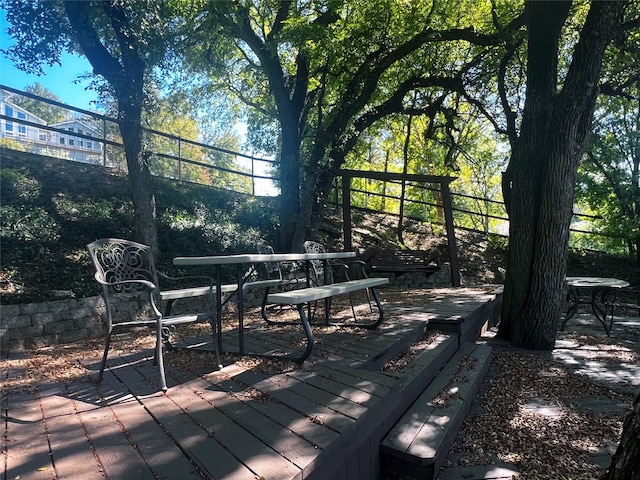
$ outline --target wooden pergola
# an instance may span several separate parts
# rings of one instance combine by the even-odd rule
[[[457,177],[398,173],[340,169],[339,174],[342,178],[342,195],[344,248],[349,251],[353,249],[352,242],[351,192],[351,178],[365,178],[386,181],[393,181],[435,184],[439,186],[444,214],[450,262],[452,285],[456,287],[461,286],[458,255],[453,220],[452,203],[449,185]]]

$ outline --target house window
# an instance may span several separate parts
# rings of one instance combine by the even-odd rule
[[[74,145],[74,139],[69,139],[68,141],[68,145]]]
[[[39,141],[45,141],[47,140],[47,136],[45,132],[39,131],[38,134]]]
[[[13,112],[13,108],[11,106],[7,105],[5,105],[5,115],[11,117],[13,117],[14,116]]]
[[[67,130],[71,132],[75,131],[74,130],[74,128],[72,127],[68,127]]]
[[[78,146],[80,147],[84,147],[84,142],[83,140],[79,140],[78,142]]]
[[[27,129],[26,130],[26,125],[20,124],[18,124],[18,135],[22,137],[26,137]],[[26,120],[26,116],[27,115],[22,112],[17,112],[17,118],[22,120]]]
[[[13,122],[7,121],[5,124],[5,131],[7,135],[13,135]]]
[[[62,145],[66,144],[65,143],[65,139],[64,137],[60,137],[59,139],[59,143]]]

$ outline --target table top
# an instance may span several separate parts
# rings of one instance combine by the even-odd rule
[[[258,253],[227,255],[176,257],[173,261],[174,265],[223,265],[243,263],[257,263],[270,262],[293,261],[322,260],[355,258],[356,252],[327,252],[325,253],[296,253],[274,254],[256,254]]]
[[[630,284],[626,281],[614,278],[600,277],[566,277],[565,281],[570,287],[585,288],[621,288],[628,287]]]

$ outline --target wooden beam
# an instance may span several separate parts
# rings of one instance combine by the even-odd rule
[[[385,181],[405,181],[423,183],[436,183],[440,185],[444,212],[450,262],[452,284],[455,288],[461,286],[461,280],[459,268],[459,263],[453,218],[452,203],[449,184],[458,177],[400,173],[341,169],[335,174],[342,177],[343,230],[344,240],[344,249],[348,251],[352,250],[352,236],[350,188],[352,178],[367,178]]]
[[[352,251],[353,248],[352,243],[352,226],[351,217],[352,219],[350,194],[351,188],[351,176],[342,176],[342,199],[343,221],[343,227],[344,249],[346,251]]]
[[[344,177],[368,178],[382,180],[390,180],[418,182],[434,183],[438,183],[443,185],[448,184],[458,177],[415,174],[409,174],[390,172],[366,171],[343,169],[338,170],[337,175],[341,175]]]

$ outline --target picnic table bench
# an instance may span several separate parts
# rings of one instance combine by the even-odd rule
[[[384,278],[363,278],[365,279],[354,280],[288,291],[269,294],[266,301],[271,304],[291,305],[296,307],[306,336],[306,347],[303,353],[296,357],[288,356],[290,360],[301,363],[309,356],[313,348],[313,335],[309,318],[305,310],[310,303],[320,300],[325,300],[325,325],[342,326],[350,326],[371,329],[377,328],[383,320],[383,309],[376,287],[388,284],[390,279]],[[351,322],[347,323],[329,322],[330,301],[332,297],[343,294],[349,294],[353,292],[367,289],[371,292],[379,312],[377,320],[366,323]]]
[[[369,273],[390,273],[397,277],[407,273],[423,273],[428,276],[438,271],[439,267],[433,260],[430,252],[418,250],[397,250],[375,249],[361,249],[358,253],[358,258],[364,262]]]
[[[299,356],[277,354],[273,355],[245,352],[244,344],[243,290],[249,286],[261,286],[266,288],[290,282],[284,279],[270,279],[253,281],[249,278],[245,278],[243,265],[268,262],[303,261],[308,265],[313,260],[327,261],[337,259],[349,259],[356,256],[355,252],[329,252],[311,254],[301,253],[279,254],[245,254],[174,258],[174,265],[211,265],[215,267],[216,285],[223,285],[223,288],[215,288],[217,326],[216,326],[218,349],[222,350],[222,328],[221,315],[223,302],[222,295],[227,288],[237,287],[234,292],[238,303],[237,313],[238,319],[238,352],[227,352],[243,355],[252,355],[269,358],[284,358],[300,363],[310,354],[313,346],[313,338],[308,317],[304,311],[304,307],[311,302],[325,299],[325,320],[327,325],[346,325],[365,328],[375,328],[382,322],[383,310],[375,287],[389,283],[388,278],[367,278],[275,293],[268,293],[263,305],[267,303],[297,306],[307,343],[305,351]],[[328,319],[330,300],[334,295],[349,294],[359,290],[371,291],[379,311],[379,317],[377,321],[366,323],[351,322],[347,324],[330,323]],[[227,286],[222,283],[221,265],[236,265],[236,282]],[[263,309],[263,319],[267,319]],[[267,321],[272,324],[279,322]]]

